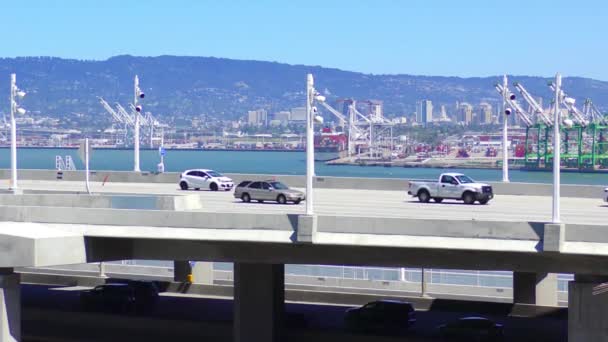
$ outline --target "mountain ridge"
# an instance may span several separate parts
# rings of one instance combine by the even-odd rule
[[[133,75],[139,74],[141,87],[146,93],[144,109],[160,117],[177,116],[199,116],[205,114],[211,117],[233,120],[244,116],[248,110],[263,108],[273,112],[304,105],[305,73],[314,73],[317,90],[328,94],[328,101],[334,101],[338,98],[375,99],[384,101],[384,112],[388,115],[411,115],[416,109],[416,100],[431,99],[437,108],[441,105],[453,106],[458,101],[475,105],[483,101],[498,104],[500,99],[493,86],[503,76],[474,77],[413,75],[407,74],[369,74],[319,66],[297,65],[276,62],[240,60],[215,57],[175,56],[140,57],[128,55],[117,55],[104,60],[81,60],[52,57],[30,57],[0,58],[0,77],[6,76],[6,82],[0,81],[0,94],[8,94],[8,73],[16,72],[18,85],[29,93],[22,103],[28,110],[50,116],[60,116],[75,112],[87,115],[98,115],[104,112],[97,99],[100,95],[110,103],[118,102],[125,104],[132,100]],[[608,82],[582,77],[566,77],[563,82],[565,91],[577,100],[580,108],[585,98],[590,97],[601,110],[608,109]],[[552,95],[547,83],[551,78],[531,76],[510,76],[510,81],[520,81],[533,95],[542,97],[548,104]],[[0,95],[0,112],[8,108],[8,98]]]

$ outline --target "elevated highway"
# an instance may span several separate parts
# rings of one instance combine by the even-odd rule
[[[78,197],[84,188],[82,182],[62,180],[21,180],[22,196],[0,195],[0,246],[0,267],[11,268],[128,259],[225,261],[235,262],[235,315],[255,324],[235,319],[239,337],[262,325],[271,341],[278,336],[276,315],[282,315],[276,305],[283,300],[283,265],[289,263],[448,268],[515,271],[514,298],[524,303],[541,304],[556,302],[556,293],[545,296],[545,289],[556,284],[550,273],[575,273],[577,277],[571,288],[571,305],[591,304],[603,313],[608,304],[591,295],[590,287],[608,277],[608,236],[605,232],[608,213],[602,201],[601,187],[570,187],[562,201],[562,225],[549,224],[551,199],[534,193],[544,194],[548,186],[514,184],[503,193],[496,187],[496,198],[487,205],[469,206],[454,202],[421,204],[405,194],[406,181],[380,180],[377,188],[382,189],[389,183],[400,184],[401,191],[371,190],[370,180],[316,180],[327,185],[315,189],[315,216],[305,216],[303,205],[280,205],[268,203],[245,203],[233,198],[230,192],[180,191],[175,178],[173,182],[133,183],[93,182],[92,189],[96,196],[131,196],[134,203],[143,196],[173,196],[194,195],[201,207],[186,210],[122,209],[78,205],[79,201],[58,200],[66,194]],[[584,312],[569,319],[574,326],[570,331],[582,331]],[[588,340],[604,341],[608,338],[602,330],[595,329],[597,335],[583,335]],[[253,307],[267,307],[270,316],[258,317]],[[581,337],[572,335],[571,341],[582,341]],[[595,312],[593,322],[601,321]],[[347,189],[353,187],[363,184],[362,189]]]

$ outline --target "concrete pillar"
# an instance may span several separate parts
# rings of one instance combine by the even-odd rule
[[[513,302],[519,304],[530,304],[546,306],[558,306],[558,293],[557,274],[549,273],[513,272]]]
[[[179,260],[181,261],[174,261],[174,281],[177,282],[188,282],[188,276],[192,271],[190,266],[189,261],[183,261]]]
[[[569,282],[568,297],[568,342],[586,342],[590,341],[599,342],[608,342],[608,292],[594,295],[594,287],[608,281],[606,278],[602,280],[576,276],[574,281]]]
[[[284,325],[284,264],[266,264],[234,263],[234,342],[255,342],[262,341],[269,342],[282,341]]]
[[[20,291],[20,275],[15,273],[12,268],[0,268],[0,342],[16,342],[21,340],[21,314]]]

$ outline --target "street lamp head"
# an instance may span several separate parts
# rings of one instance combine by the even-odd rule
[[[511,100],[515,100],[516,99],[516,95],[514,93],[510,93],[509,95],[509,99]]]
[[[135,109],[138,113],[142,111],[142,107],[139,105],[135,107]]]
[[[571,119],[564,119],[563,122],[564,126],[568,128],[572,128],[574,123],[573,122]]]
[[[314,120],[316,123],[323,124],[324,120],[322,116],[318,115],[315,115],[314,118]]]
[[[145,96],[146,95],[142,92],[139,93],[139,98],[143,99]]]
[[[512,111],[512,109],[510,108],[506,108],[504,112],[506,113],[504,114],[508,116],[511,115]]]
[[[570,97],[566,97],[564,100],[565,103],[570,105],[574,105],[576,101],[575,99]]]
[[[315,100],[321,102],[325,102],[326,98],[325,96],[318,94],[316,95],[315,96]]]
[[[21,98],[25,97],[26,93],[24,91],[18,90],[16,93],[16,95],[20,98]]]
[[[16,110],[18,114],[24,115],[26,112],[27,111],[23,108],[17,108]]]

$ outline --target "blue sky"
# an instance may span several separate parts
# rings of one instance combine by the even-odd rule
[[[583,76],[608,81],[608,1],[518,0],[503,1],[485,0],[400,0],[349,1],[245,0],[210,1],[202,0],[0,0],[1,43],[0,57],[31,56],[50,56],[98,60],[121,54],[144,56],[173,55],[206,56],[274,61],[296,64],[318,65],[368,73],[402,73],[422,75],[461,76],[485,76],[501,74],[552,76],[558,71],[567,76]]]

